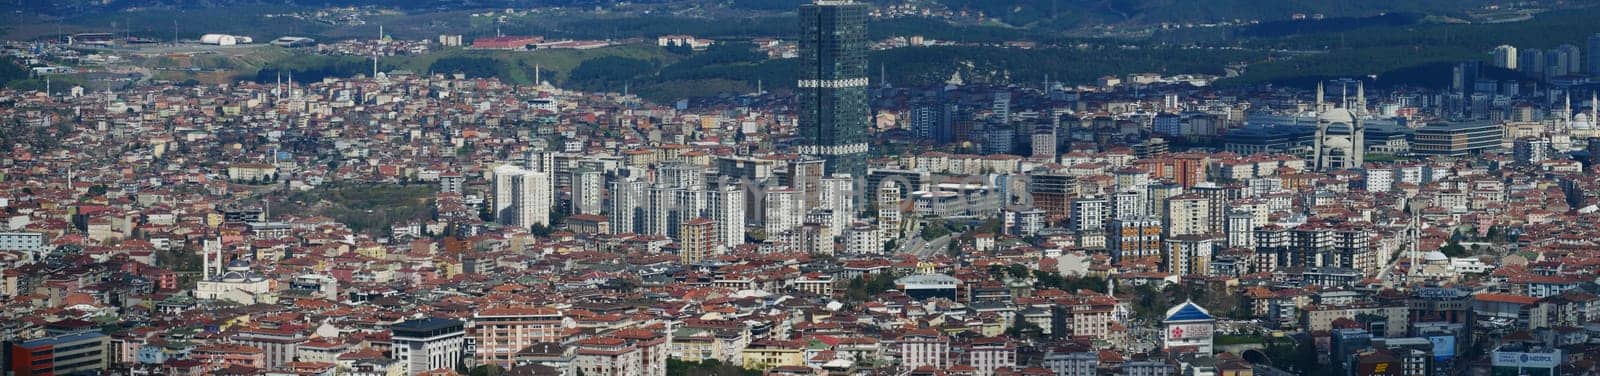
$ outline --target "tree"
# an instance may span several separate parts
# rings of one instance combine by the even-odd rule
[[[1027,267],[1021,264],[1011,264],[1006,267],[1006,273],[1010,278],[1017,279],[1025,278],[1031,275],[1030,274]]]
[[[1030,337],[1030,338],[1042,335],[1042,328],[1036,324],[1027,320],[1023,319],[1019,316],[1015,320],[1010,328],[1007,329],[1006,334],[1011,337],[1017,338]]]
[[[505,369],[497,365],[491,364],[484,365],[473,368],[469,374],[469,376],[501,376],[505,374]]]
[[[1448,244],[1441,247],[1439,251],[1450,257],[1463,257],[1467,256],[1467,249],[1458,242],[1453,240]]]
[[[540,237],[549,237],[553,233],[553,229],[549,226],[542,224],[535,224],[530,227],[530,232],[534,235]]]

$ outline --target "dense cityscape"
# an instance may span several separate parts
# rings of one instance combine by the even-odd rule
[[[79,30],[5,42],[3,66],[23,72],[0,95],[0,375],[554,375],[1281,376],[1600,375],[1600,251],[1600,36],[1519,46],[1509,39],[1468,59],[1394,75],[1309,76],[1281,82],[1232,84],[1273,59],[1339,59],[1278,50],[1261,58],[1225,48],[1181,48],[1183,54],[1243,56],[1203,71],[1106,72],[1093,80],[1018,78],[974,64],[929,81],[894,82],[876,53],[922,48],[980,48],[998,54],[1097,48],[1032,38],[994,42],[869,34],[876,24],[930,19],[960,27],[1009,20],[967,8],[844,0],[809,0],[779,13],[799,27],[793,35],[716,38],[679,33],[629,38],[589,38],[502,31],[521,18],[580,11],[557,8],[475,10],[470,19],[493,32],[400,39],[367,20],[396,12],[346,7],[267,16],[375,30],[347,38],[211,33],[164,38]],[[627,57],[631,52],[770,74],[744,58],[783,62],[794,83],[697,77],[724,90],[665,101],[667,80],[636,93]],[[1103,35],[1260,26],[1255,19],[1092,30]],[[201,59],[267,55],[297,60],[250,69]],[[1341,22],[1296,12],[1279,22]]]

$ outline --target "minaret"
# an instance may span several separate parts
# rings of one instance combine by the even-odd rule
[[[220,275],[223,263],[221,259],[221,241],[219,236],[217,238],[204,240],[202,252],[203,266],[203,280],[209,280],[216,275]]]
[[[1410,266],[1408,272],[1408,276],[1415,276],[1418,272],[1420,268],[1417,262],[1418,255],[1420,251],[1418,247],[1419,242],[1418,235],[1420,233],[1419,220],[1419,215],[1413,212],[1411,215],[1410,227],[1407,231],[1407,237],[1409,241],[1410,253]],[[1408,278],[1408,284],[1411,282]]]
[[[1351,144],[1352,154],[1350,159],[1345,163],[1347,168],[1361,168],[1364,164],[1364,153],[1365,149],[1364,138],[1364,123],[1363,116],[1366,112],[1366,105],[1364,91],[1364,81],[1358,81],[1358,88],[1356,98],[1355,106],[1350,108],[1352,124],[1350,124],[1351,130]]]
[[[1562,132],[1565,132],[1566,130],[1571,128],[1571,119],[1572,111],[1570,93],[1566,93],[1564,96],[1564,104],[1561,116],[1562,120],[1557,129]]]
[[[1316,112],[1320,115],[1321,112],[1323,112],[1324,94],[1324,87],[1322,82],[1319,82],[1316,89],[1315,99],[1315,103],[1314,112]]]
[[[1572,109],[1570,98],[1570,94],[1566,94],[1564,97],[1564,104],[1562,116],[1563,121],[1570,123],[1571,119]]]
[[[1600,124],[1600,118],[1596,118],[1600,115],[1600,110],[1596,110],[1600,107],[1600,99],[1595,92],[1591,91],[1590,114],[1589,119],[1590,130],[1592,131],[1596,128],[1596,124]]]
[[[1351,107],[1349,100],[1348,86],[1346,82],[1341,82],[1341,101],[1339,107],[1348,109]]]
[[[1326,132],[1326,125],[1321,118],[1325,111],[1324,102],[1324,98],[1325,92],[1323,83],[1319,81],[1316,91],[1316,108],[1314,115],[1315,129],[1313,147],[1313,168],[1321,170],[1324,166],[1323,163],[1324,155],[1323,145]]]
[[[208,239],[203,241],[202,252],[202,280],[211,280],[211,256],[210,252],[211,246],[211,240]]]
[[[1364,81],[1358,81],[1358,88],[1356,100],[1352,113],[1356,115],[1363,115],[1366,113],[1367,105],[1364,95]]]

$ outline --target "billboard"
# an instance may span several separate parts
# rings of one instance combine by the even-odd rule
[[[1358,376],[1384,376],[1399,375],[1403,369],[1402,365],[1397,362],[1391,361],[1380,361],[1382,362],[1364,363],[1357,364],[1354,374]]]
[[[1433,356],[1436,361],[1447,361],[1451,359],[1455,356],[1456,346],[1456,338],[1452,335],[1446,336],[1434,336],[1428,338],[1432,345],[1432,352]]]
[[[1199,323],[1195,324],[1180,324],[1167,326],[1167,338],[1170,340],[1179,340],[1208,339],[1212,337],[1213,328],[1213,324],[1207,323]]]
[[[1492,361],[1492,365],[1496,367],[1537,368],[1555,368],[1560,362],[1561,357],[1559,350],[1552,350],[1548,352],[1531,353],[1527,352],[1507,352],[1497,351],[1493,353]]]

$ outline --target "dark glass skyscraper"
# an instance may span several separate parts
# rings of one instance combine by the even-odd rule
[[[796,150],[801,154],[823,157],[828,173],[849,173],[856,177],[864,177],[868,150],[867,133],[870,116],[867,101],[867,35],[866,31],[867,5],[848,0],[819,0],[800,7],[801,33],[799,40],[800,71],[798,75],[799,124],[802,141]]]

